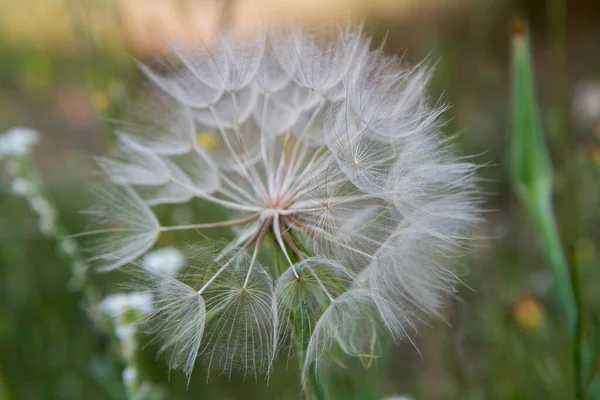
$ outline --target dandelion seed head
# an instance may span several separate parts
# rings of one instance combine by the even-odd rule
[[[116,150],[97,161],[112,183],[100,192],[100,204],[89,212],[101,226],[81,236],[91,240],[90,259],[99,269],[112,270],[133,261],[150,250],[161,233],[176,230],[204,231],[214,228],[231,228],[231,237],[224,242],[212,242],[199,234],[198,244],[188,252],[184,267],[177,276],[166,265],[171,263],[155,252],[144,258],[148,288],[153,294],[156,337],[171,367],[180,368],[189,376],[199,355],[211,368],[227,376],[269,374],[279,349],[292,339],[304,346],[305,373],[334,348],[367,364],[377,357],[375,342],[384,331],[396,338],[410,338],[414,319],[438,312],[457,281],[451,267],[470,237],[470,227],[478,221],[479,204],[474,165],[456,156],[450,141],[442,138],[440,116],[446,107],[431,102],[426,91],[432,71],[426,63],[410,68],[400,59],[372,48],[359,28],[339,27],[325,33],[266,28],[253,40],[245,41],[223,35],[214,47],[173,46],[174,59],[161,61],[164,74],[147,65],[139,65],[154,86],[130,120],[118,128]],[[198,197],[225,211],[230,217],[217,222],[210,218],[173,226],[160,225],[152,208],[157,205],[189,203]]]

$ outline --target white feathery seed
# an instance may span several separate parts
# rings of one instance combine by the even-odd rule
[[[154,300],[155,331],[171,367],[182,369],[189,376],[198,355],[221,374],[268,375],[281,345],[291,339],[304,348],[305,374],[333,349],[364,360],[374,359],[377,336],[386,330],[392,337],[410,339],[414,320],[438,312],[457,281],[452,266],[470,238],[470,227],[479,220],[479,203],[474,164],[456,156],[451,142],[440,134],[440,116],[446,107],[431,102],[426,91],[432,71],[425,63],[409,69],[399,58],[370,47],[360,28],[343,27],[326,32],[265,29],[250,42],[223,35],[213,48],[174,46],[174,59],[161,63],[167,74],[140,63],[140,67],[157,89],[147,94],[131,121],[119,126],[116,150],[97,161],[113,183],[99,191],[100,201],[90,212],[101,226],[80,236],[91,239],[90,261],[102,270],[114,270],[139,258],[153,247],[161,233],[176,230],[204,231],[213,228],[231,228],[231,240],[215,243],[198,234],[199,245],[187,257],[185,269],[176,277],[156,253],[143,263]],[[174,226],[160,226],[152,207],[163,204],[188,202],[203,199],[229,213],[229,218],[216,222],[210,218]]]

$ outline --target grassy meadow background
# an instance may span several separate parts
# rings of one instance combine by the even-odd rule
[[[600,2],[578,0],[374,0],[277,0],[200,0],[192,2],[157,0],[24,0],[0,3],[0,133],[18,125],[39,130],[42,141],[33,148],[32,159],[46,196],[56,205],[60,222],[73,234],[85,228],[85,218],[77,212],[90,204],[87,188],[94,156],[104,153],[114,143],[111,120],[120,118],[145,81],[132,57],[149,60],[163,50],[165,42],[173,38],[195,40],[208,36],[223,25],[243,31],[259,18],[285,23],[292,17],[315,26],[334,19],[344,20],[350,9],[353,16],[365,20],[366,30],[390,52],[403,54],[413,64],[428,56],[437,65],[430,92],[450,104],[445,132],[458,134],[461,151],[475,156],[487,196],[485,222],[478,229],[479,240],[460,274],[463,284],[444,312],[444,320],[433,318],[421,325],[414,343],[394,344],[386,357],[361,376],[361,385],[378,384],[382,396],[409,395],[416,399],[574,399],[573,339],[561,310],[546,252],[540,247],[529,214],[512,187],[509,170],[511,92],[510,25],[515,16],[529,22],[542,128],[553,166],[554,206],[563,247],[574,251],[578,258],[587,340],[592,346],[600,344],[600,79]],[[57,249],[56,241],[39,233],[37,218],[24,199],[11,194],[9,176],[0,169],[0,399],[126,399],[121,378],[123,364],[111,335],[93,322],[83,306],[82,293],[73,289],[69,264]],[[208,383],[200,361],[186,390],[186,377],[176,371],[169,374],[165,362],[153,360],[157,349],[149,345],[141,351],[142,372],[163,389],[168,399],[301,399],[297,369],[281,360],[269,382],[212,376]],[[90,283],[100,294],[118,291],[119,273],[89,276]],[[213,211],[200,201],[192,206],[165,208],[164,214],[194,215]],[[194,235],[161,237],[161,245],[183,246],[195,240]],[[587,376],[598,370],[598,362],[592,361]]]

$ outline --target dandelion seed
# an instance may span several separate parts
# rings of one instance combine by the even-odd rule
[[[91,211],[103,226],[81,236],[92,239],[92,258],[102,270],[115,269],[147,253],[162,233],[177,230],[203,231],[215,228],[232,228],[230,241],[214,243],[199,234],[198,243],[186,257],[185,267],[176,277],[158,252],[144,259],[146,281],[154,299],[154,331],[171,368],[181,368],[189,376],[199,355],[213,369],[227,376],[237,372],[249,377],[272,372],[272,363],[282,345],[292,340],[301,347],[304,372],[317,367],[325,355],[336,352],[360,359],[366,367],[379,356],[378,337],[386,331],[395,338],[409,338],[415,320],[438,311],[457,280],[451,268],[456,254],[464,249],[471,225],[478,221],[478,200],[474,165],[455,156],[449,141],[441,138],[439,117],[445,107],[431,103],[425,91],[432,71],[424,64],[410,69],[397,58],[369,48],[370,41],[361,37],[361,30],[347,27],[321,34],[268,29],[249,43],[223,36],[214,48],[173,48],[180,67],[165,63],[171,74],[163,76],[143,64],[140,68],[157,87],[131,122],[119,128],[117,150],[98,161],[112,182],[112,189],[102,191],[101,206]],[[199,197],[228,212],[228,220],[192,221],[188,224],[160,226],[152,208],[158,204],[185,203]]]
[[[80,234],[86,241],[85,252],[89,255],[87,262],[100,270],[106,271],[118,268],[134,260],[150,249],[159,235],[160,227],[153,213],[143,201],[141,197],[128,186],[115,185],[96,188],[98,203],[85,213],[91,216],[94,223],[100,229],[94,229]]]

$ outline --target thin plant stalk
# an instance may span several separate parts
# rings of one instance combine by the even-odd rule
[[[575,319],[576,309],[570,282],[567,262],[560,239],[552,207],[552,169],[541,129],[535,92],[530,53],[530,42],[525,21],[517,20],[514,24],[514,30],[512,38],[513,82],[512,114],[513,120],[513,134],[511,150],[511,162],[513,183],[518,194],[525,205],[530,215],[539,240],[549,260],[561,305],[568,322],[572,328]]]
[[[552,167],[542,133],[533,77],[529,36],[526,23],[519,19],[513,25],[512,45],[513,79],[513,96],[512,100],[513,134],[511,148],[511,161],[513,185],[524,204],[532,220],[535,231],[549,262],[557,290],[557,294],[567,321],[573,344],[575,383],[578,398],[584,398],[586,385],[582,380],[585,371],[590,371],[595,350],[583,339],[583,304],[577,262],[572,262],[570,267],[562,245],[552,205]]]
[[[57,209],[50,200],[45,196],[39,175],[28,154],[7,160],[9,173],[14,181],[19,180],[27,186],[20,194],[25,197],[32,210],[38,216],[38,227],[41,233],[55,241],[62,257],[70,267],[72,276],[68,284],[71,290],[78,291],[83,294],[85,308],[95,325],[107,332],[111,332],[117,329],[102,312],[98,306],[102,298],[100,292],[88,282],[89,267],[80,256],[80,250],[75,240],[68,235],[67,231],[59,222]],[[125,365],[125,371],[136,371],[134,379],[127,379],[126,373],[122,376],[128,399],[133,400],[162,398],[162,390],[149,381],[140,379],[138,371],[137,354],[139,348],[135,334],[120,338],[115,335],[110,335],[116,340],[115,347],[119,350],[120,356]]]
[[[584,340],[584,326],[583,303],[581,288],[581,283],[578,259],[575,251],[571,248],[570,255],[570,263],[571,281],[577,307],[575,319],[575,330],[573,338],[573,355],[574,377],[576,392],[576,399],[583,400],[586,398],[585,393],[584,371],[582,352],[582,347]]]

